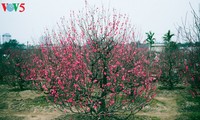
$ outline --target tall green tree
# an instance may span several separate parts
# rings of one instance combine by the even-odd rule
[[[155,42],[155,40],[154,35],[156,34],[150,31],[149,33],[146,33],[147,37],[146,40],[149,45],[150,53],[149,52],[150,63],[152,60],[152,46]]]
[[[161,80],[162,84],[168,88],[169,89],[174,89],[174,88],[179,82],[179,77],[178,70],[179,72],[178,68],[179,68],[178,66],[180,54],[178,54],[179,50],[178,51],[178,46],[176,42],[172,41],[172,36],[173,38],[174,34],[172,34],[170,30],[165,34],[164,34],[163,38],[165,46],[165,50],[161,53],[161,63],[163,67],[162,66],[162,71]]]
[[[149,33],[146,33],[147,37],[146,40],[150,47],[150,52],[151,50],[152,45],[155,43],[155,40],[154,35],[156,34],[150,31]]]

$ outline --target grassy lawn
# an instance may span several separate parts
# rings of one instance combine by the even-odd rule
[[[46,99],[43,93],[37,92],[33,90],[18,91],[6,85],[0,85],[0,120],[66,120],[70,119],[79,120],[93,120],[93,118],[89,116],[74,114],[69,114],[67,115],[57,110],[53,105],[46,102]],[[158,93],[154,100],[151,101],[149,105],[148,105],[134,116],[131,116],[129,120],[185,120],[200,120],[200,97],[193,98],[187,91],[184,87],[180,87],[173,90],[167,90],[163,88],[159,88],[157,92]],[[106,118],[106,120],[114,120],[110,118]]]
[[[179,95],[181,96],[178,96],[177,100],[177,104],[179,109],[178,109],[180,113],[180,116],[176,119],[179,120],[200,120],[200,96],[194,98],[190,95],[185,92],[183,92]]]

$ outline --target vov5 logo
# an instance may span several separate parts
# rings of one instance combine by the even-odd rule
[[[14,12],[12,11],[17,12],[24,12],[25,10],[25,3],[1,3],[1,5],[3,9],[4,13],[5,12],[9,11],[7,12]]]

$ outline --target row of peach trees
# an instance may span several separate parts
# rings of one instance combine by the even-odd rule
[[[185,41],[187,41],[191,43],[190,47],[185,51],[185,59],[184,64],[185,68],[184,77],[186,78],[186,82],[189,87],[190,85],[190,91],[193,96],[199,96],[200,94],[200,9],[199,7],[199,11],[195,11],[192,7],[193,22],[190,24],[186,24],[186,23],[182,25],[181,29],[182,37]]]

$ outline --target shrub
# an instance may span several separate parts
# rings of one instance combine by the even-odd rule
[[[161,80],[160,80],[162,85],[169,89],[174,89],[179,82],[180,84],[182,80],[181,76],[182,72],[182,64],[184,59],[183,54],[184,53],[180,51],[176,42],[172,41],[171,39],[174,35],[175,34],[171,34],[169,30],[163,37],[165,44],[165,48],[162,52],[160,56],[161,61],[160,63],[162,67],[162,71]]]
[[[8,42],[4,42],[6,43],[2,44],[0,51],[1,51],[0,56],[0,67],[1,65],[0,72],[0,79],[1,83],[5,83],[14,86],[18,86],[22,91],[24,88],[25,84],[25,80],[22,75],[23,67],[27,60],[29,52],[25,49],[25,45],[21,44],[18,43],[17,40],[13,39],[15,40],[11,40]]]

